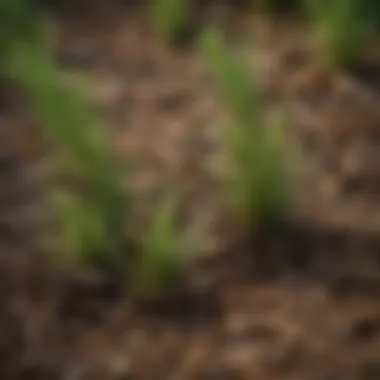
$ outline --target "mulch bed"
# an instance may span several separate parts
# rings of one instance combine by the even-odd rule
[[[137,307],[124,300],[112,284],[90,274],[68,275],[51,256],[37,250],[34,238],[43,227],[40,205],[47,173],[47,148],[18,90],[4,83],[0,117],[0,272],[0,376],[4,379],[132,379],[141,380],[178,379],[225,380],[254,379],[309,380],[346,379],[377,380],[380,376],[380,197],[379,138],[380,134],[379,89],[376,79],[380,72],[380,63],[374,53],[351,73],[329,75],[319,72],[308,58],[309,47],[304,34],[292,19],[270,19],[244,10],[216,6],[201,12],[201,24],[208,20],[221,23],[247,56],[257,63],[255,73],[269,109],[284,105],[288,107],[289,158],[295,175],[294,204],[289,219],[281,229],[270,235],[246,239],[231,222],[227,223],[218,190],[219,183],[208,172],[208,160],[219,147],[211,129],[229,115],[215,95],[202,60],[190,45],[170,47],[151,32],[139,7],[107,6],[99,12],[56,14],[54,22],[60,32],[57,55],[69,82],[84,79],[94,87],[91,96],[106,120],[111,141],[118,156],[134,157],[136,164],[130,186],[136,218],[145,216],[162,186],[174,186],[183,193],[183,213],[186,224],[204,223],[208,228],[202,242],[199,262],[190,277],[194,287],[193,291],[158,308]],[[259,48],[255,51],[247,36],[257,38]]]

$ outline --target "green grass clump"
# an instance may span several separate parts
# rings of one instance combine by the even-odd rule
[[[311,32],[313,37],[311,42],[315,50],[315,57],[318,63],[321,67],[334,70],[349,67],[355,63],[368,36],[368,26],[367,19],[363,17],[363,4],[361,0],[305,0],[305,7],[309,17]]]
[[[31,96],[33,108],[47,135],[54,143],[61,154],[62,169],[86,189],[86,194],[79,194],[62,189],[54,192],[53,199],[60,222],[62,235],[61,246],[69,251],[70,257],[74,257],[80,262],[102,269],[118,268],[114,255],[123,237],[126,220],[128,213],[126,200],[122,191],[120,182],[121,174],[111,159],[105,131],[95,111],[84,94],[67,87],[62,83],[61,73],[44,49],[27,43],[14,43],[10,56],[10,69],[14,78],[24,86]]]
[[[71,260],[104,270],[115,269],[118,265],[115,259],[115,253],[124,233],[125,217],[127,213],[125,199],[122,193],[117,169],[111,161],[104,130],[94,110],[86,99],[85,95],[68,88],[62,82],[61,73],[54,63],[45,45],[44,22],[37,12],[24,0],[1,1],[0,8],[0,43],[3,73],[8,75],[26,89],[31,98],[33,109],[47,135],[53,142],[61,155],[61,169],[78,183],[86,187],[87,194],[81,194],[62,188],[54,190],[51,195],[53,210],[59,220],[60,234],[59,246]]]
[[[162,37],[169,41],[175,41],[182,33],[184,28],[188,22],[191,0],[153,0],[150,11],[152,22],[155,29]]]
[[[87,96],[78,89],[66,86],[63,82],[62,74],[47,50],[40,35],[30,40],[12,32],[15,37],[8,42],[5,56],[8,70],[12,77],[26,89],[30,96],[33,109],[47,137],[53,142],[58,152],[59,166],[63,174],[68,177],[76,188],[70,188],[68,184],[61,184],[51,191],[49,197],[54,215],[58,221],[59,238],[56,242],[64,254],[64,259],[71,264],[93,268],[107,274],[115,275],[130,286],[138,297],[153,299],[159,299],[170,293],[179,282],[186,260],[186,253],[189,247],[184,235],[178,233],[175,225],[178,201],[174,196],[163,199],[153,213],[151,223],[138,242],[138,261],[132,264],[130,252],[123,252],[125,236],[132,226],[128,217],[128,201],[122,189],[122,179],[127,173],[120,171],[111,158],[106,131]],[[15,12],[15,18],[21,20],[27,14]]]
[[[363,1],[363,3],[364,15],[369,22],[370,24],[373,28],[374,32],[378,33],[380,30],[380,2],[377,0],[365,0],[367,1]]]
[[[138,298],[149,300],[156,300],[161,299],[167,295],[175,293],[175,289],[181,282],[181,276],[188,261],[190,256],[190,247],[184,234],[180,233],[176,225],[178,213],[178,198],[172,195],[167,195],[159,202],[157,207],[153,212],[148,227],[144,232],[140,240],[137,264],[133,269],[134,273],[132,277],[132,282],[133,292]]]
[[[222,98],[233,113],[235,124],[226,130],[223,141],[228,153],[228,161],[223,164],[222,174],[226,182],[226,195],[231,204],[242,218],[251,226],[262,228],[269,228],[281,220],[289,203],[289,195],[284,150],[284,139],[282,133],[282,124],[279,118],[270,118],[265,114],[259,95],[255,90],[254,84],[245,67],[240,64],[226,46],[220,33],[216,30],[208,30],[203,35],[200,42],[201,51],[207,60],[212,77]]]
[[[39,23],[36,22],[37,16],[32,10],[29,3],[24,0],[2,0],[0,3],[0,45],[3,49],[10,46],[11,43],[16,40],[32,40],[38,35]]]
[[[123,267],[125,263],[121,254],[120,240],[122,237],[122,231],[113,231],[110,227],[109,220],[107,216],[95,199],[89,199],[61,189],[56,189],[52,193],[50,198],[59,221],[60,233],[59,243],[62,251],[66,254],[65,258],[70,263],[75,265],[79,264],[84,267],[88,267],[99,270],[104,273],[110,273],[123,275],[125,271]]]

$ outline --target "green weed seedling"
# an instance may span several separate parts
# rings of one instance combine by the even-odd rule
[[[78,91],[66,88],[61,81],[61,75],[51,58],[44,49],[25,43],[14,43],[10,58],[10,69],[14,78],[24,86],[30,94],[35,113],[45,128],[46,135],[51,139],[66,159],[61,162],[63,170],[86,188],[86,194],[81,196],[69,193],[65,194],[61,191],[53,195],[55,210],[60,218],[60,223],[62,234],[62,246],[68,249],[71,258],[76,257],[79,262],[102,269],[119,266],[111,252],[116,249],[123,236],[127,213],[127,203],[121,188],[120,180],[121,176],[111,159],[107,143],[108,139],[95,111],[85,96]]]
[[[147,229],[144,233],[140,240],[140,246],[138,262],[134,270],[133,292],[138,298],[148,300],[157,300],[161,299],[170,293],[173,294],[173,290],[179,285],[184,268],[190,255],[190,244],[186,241],[185,234],[179,233],[176,223],[179,199],[173,195],[166,195],[159,203],[157,207],[152,214],[151,220]]]
[[[226,196],[229,202],[248,225],[255,226],[259,228],[268,228],[279,221],[283,216],[289,202],[289,194],[285,161],[284,142],[281,119],[275,117],[270,118],[265,115],[259,95],[255,90],[252,79],[243,65],[239,63],[226,46],[219,31],[211,29],[205,32],[201,38],[200,44],[201,52],[208,62],[211,75],[222,98],[233,113],[235,124],[226,130],[223,136],[223,142],[227,152],[227,162],[218,162],[219,167],[218,171],[226,181],[225,186]]]
[[[350,67],[356,61],[359,55],[368,34],[367,26],[363,18],[362,5],[362,0],[305,0],[305,4],[311,26],[311,31],[313,38],[312,43],[315,50],[318,65],[329,70],[333,70]]]
[[[190,7],[190,0],[153,0],[150,11],[154,28],[159,34],[167,40],[173,42],[181,34],[184,27],[186,26],[188,19]]]
[[[372,28],[372,30],[374,34],[378,34],[380,30],[380,2],[377,0],[365,0],[367,1],[363,1],[364,14],[366,18],[367,19],[368,19]]]
[[[2,0],[0,3],[0,45],[3,50],[2,54],[6,52],[4,49],[8,49],[15,40],[24,40],[32,41],[38,35],[39,24],[37,21],[37,15],[32,10],[29,3],[24,0]]]
[[[199,43],[201,53],[207,61],[214,82],[223,101],[230,107],[236,118],[242,123],[251,122],[260,115],[258,111],[261,107],[259,97],[252,85],[252,78],[240,62],[232,57],[231,53],[227,48],[220,31],[213,28],[209,28],[200,36]]]
[[[116,236],[111,237],[108,224],[108,220],[104,218],[104,214],[97,204],[92,201],[73,193],[57,189],[51,193],[51,202],[58,217],[60,230],[60,241],[62,251],[66,253],[66,258],[70,263],[75,265],[79,263],[85,267],[96,269],[106,273],[115,273],[118,265],[123,265],[120,255],[117,256]]]

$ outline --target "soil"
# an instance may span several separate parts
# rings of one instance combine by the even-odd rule
[[[379,89],[380,62],[374,53],[351,73],[324,73],[313,66],[305,33],[296,21],[282,16],[270,19],[247,10],[223,6],[208,7],[194,16],[197,20],[220,23],[235,46],[239,46],[259,84],[270,113],[285,105],[288,112],[286,127],[294,186],[294,198],[290,215],[282,227],[269,235],[246,239],[235,223],[229,222],[220,195],[220,186],[209,170],[209,160],[219,148],[214,128],[229,118],[228,112],[215,94],[204,63],[192,44],[170,46],[152,32],[140,8],[126,5],[108,6],[94,12],[59,11],[52,18],[59,35],[56,49],[59,62],[69,83],[84,81],[91,85],[91,95],[105,119],[111,143],[117,157],[134,157],[133,177],[127,185],[132,195],[134,217],[144,219],[162,187],[173,186],[181,192],[184,224],[207,226],[207,232],[201,239],[199,258],[189,278],[194,285],[192,291],[157,308],[144,305],[138,308],[120,295],[117,287],[92,273],[67,274],[53,254],[37,248],[36,239],[44,225],[43,201],[49,175],[49,150],[20,90],[4,82],[0,116],[0,272],[0,374],[2,379],[103,379],[296,380],[377,380],[380,376],[380,160],[379,138],[380,134]]]

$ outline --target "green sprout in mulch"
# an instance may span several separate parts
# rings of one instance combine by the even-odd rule
[[[179,197],[169,191],[158,203],[157,207],[152,212],[149,223],[139,240],[139,249],[137,262],[135,267],[133,267],[132,282],[132,292],[138,299],[154,301],[161,300],[169,295],[174,296],[177,294],[183,284],[184,272],[194,251],[193,247],[195,236],[188,235],[184,232],[179,231],[178,224]]]
[[[231,206],[243,219],[247,225],[258,228],[270,228],[282,220],[289,204],[290,196],[284,146],[282,123],[280,118],[266,115],[261,99],[247,70],[233,55],[226,45],[219,30],[209,29],[201,37],[200,44],[201,52],[207,61],[211,75],[221,97],[233,113],[234,124],[225,130],[223,141],[227,154],[225,163],[220,161],[217,169],[224,179],[226,196]]]
[[[30,4],[24,0],[2,0],[0,3],[0,43],[2,54],[5,54],[7,50],[15,40],[33,41],[37,36],[40,29],[40,24],[36,22],[37,16],[32,10]]]
[[[151,18],[154,28],[160,36],[171,42],[176,41],[181,38],[185,30],[188,26],[189,16],[191,7],[191,0],[152,0],[150,11]]]
[[[54,215],[58,220],[59,237],[57,242],[65,260],[75,265],[98,270],[103,273],[115,275],[130,286],[136,296],[146,299],[158,299],[171,292],[179,282],[186,261],[188,246],[185,235],[178,232],[176,226],[176,218],[178,199],[173,196],[165,197],[154,211],[150,225],[137,242],[137,262],[132,263],[130,252],[124,252],[124,243],[132,226],[129,213],[128,199],[122,188],[122,179],[127,175],[112,161],[105,128],[85,93],[78,88],[68,88],[63,82],[62,72],[56,65],[41,37],[31,40],[20,38],[15,38],[9,41],[6,59],[11,76],[26,89],[30,96],[33,109],[47,137],[52,141],[58,152],[58,166],[63,175],[69,178],[69,183],[59,184],[49,195]]]
[[[61,187],[52,194],[53,205],[60,220],[61,244],[62,249],[78,262],[103,269],[118,269],[120,264],[115,255],[123,238],[128,212],[126,198],[122,191],[120,181],[121,175],[112,161],[104,128],[85,95],[64,85],[60,71],[45,50],[38,45],[15,41],[9,55],[10,69],[13,76],[31,95],[33,110],[44,127],[46,134],[54,143],[60,153],[60,163],[63,171],[84,187],[87,193],[81,194]]]
[[[304,3],[309,19],[312,36],[312,44],[318,65],[325,69],[332,70],[351,67],[357,60],[369,36],[370,30],[367,18],[363,17],[363,1],[359,0],[305,0]]]

